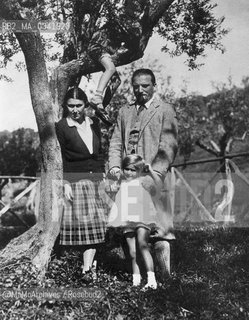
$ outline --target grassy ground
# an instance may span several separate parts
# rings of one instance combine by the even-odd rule
[[[227,319],[249,319],[249,251],[248,247],[249,239],[249,229],[224,229],[220,227],[199,230],[187,229],[176,231],[177,240],[172,245],[172,276],[155,290],[144,292],[131,286],[131,276],[125,270],[125,263],[117,253],[118,249],[109,251],[104,247],[100,252],[101,261],[98,272],[99,276],[97,281],[93,285],[96,291],[101,289],[103,294],[101,298],[79,301],[46,300],[36,301],[31,298],[26,300],[18,299],[14,301],[2,301],[0,309],[0,319],[61,319],[65,320],[82,319],[114,319],[118,320],[127,319],[208,319],[212,320]],[[16,263],[1,270],[0,289],[25,288],[35,287],[56,288],[76,288],[89,290],[89,286],[82,279],[80,273],[81,262],[79,252],[72,251],[58,259],[54,255],[48,269],[45,282],[41,283],[37,280],[35,270],[30,267],[29,261],[16,261]]]

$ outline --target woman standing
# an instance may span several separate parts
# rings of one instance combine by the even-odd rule
[[[57,136],[61,147],[64,176],[64,187],[65,203],[60,232],[60,245],[81,246],[83,253],[83,260],[82,273],[84,274],[91,270],[97,246],[105,241],[107,207],[100,196],[101,184],[103,180],[105,168],[101,145],[101,133],[98,119],[94,117],[90,118],[85,115],[85,109],[88,103],[87,95],[79,88],[76,87],[68,90],[64,100],[64,116],[56,125]]]

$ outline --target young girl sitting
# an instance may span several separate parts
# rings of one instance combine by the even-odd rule
[[[117,16],[117,12],[109,13],[111,17],[108,22],[104,23],[101,27],[102,20],[99,21],[99,28],[92,36],[88,50],[91,58],[101,64],[103,71],[100,78],[94,95],[90,101],[90,104],[95,111],[96,116],[100,118],[103,122],[109,126],[113,124],[104,108],[105,107],[103,102],[105,91],[110,81],[120,81],[116,68],[116,59],[118,55],[126,53],[130,50],[138,50],[139,41],[142,31],[141,21],[144,13],[145,1],[135,2],[128,0],[120,1],[121,8]]]
[[[137,259],[136,247],[142,257],[147,273],[147,283],[144,288],[157,289],[157,284],[154,271],[154,265],[152,256],[150,252],[149,243],[150,235],[157,233],[162,235],[163,231],[161,228],[160,221],[153,201],[159,195],[156,186],[160,184],[160,179],[157,174],[153,171],[150,165],[146,165],[141,157],[135,153],[124,158],[122,165],[123,176],[113,205],[110,212],[109,219],[109,226],[117,227],[121,227],[127,243],[132,264],[133,280],[133,285],[136,286],[140,285],[141,281],[141,277]],[[144,174],[145,173],[151,176],[155,183],[155,188],[153,197],[143,186]]]

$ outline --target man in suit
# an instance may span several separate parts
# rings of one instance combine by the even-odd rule
[[[136,99],[134,103],[120,108],[115,128],[110,142],[109,153],[109,173],[113,176],[119,177],[121,168],[122,159],[127,155],[133,153],[139,154],[147,163],[151,164],[152,168],[158,175],[161,179],[163,186],[170,165],[174,160],[177,150],[177,123],[175,111],[169,103],[163,101],[155,96],[155,90],[156,82],[154,73],[149,69],[138,69],[133,73],[132,80],[133,91]],[[147,188],[153,187],[153,181],[148,175]],[[173,219],[169,216],[169,230],[173,225]],[[161,204],[165,207],[165,203]]]

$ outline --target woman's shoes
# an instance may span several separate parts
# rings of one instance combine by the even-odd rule
[[[86,271],[88,272],[82,273],[82,279],[84,283],[89,284],[92,282],[92,276],[90,271]]]
[[[83,271],[82,269],[82,278],[83,282],[85,282],[87,284],[93,283],[93,282],[97,281],[97,274],[96,269],[97,268],[93,267],[89,270],[84,272]],[[82,268],[83,270],[83,267]]]

